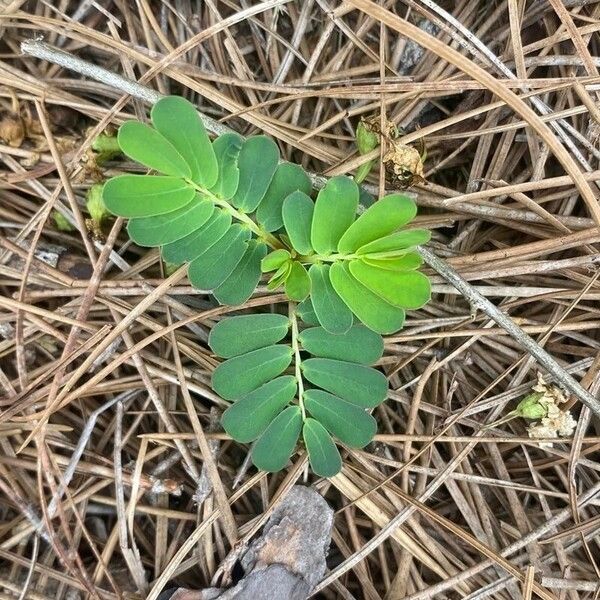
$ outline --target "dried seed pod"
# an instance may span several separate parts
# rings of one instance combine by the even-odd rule
[[[425,181],[424,176],[423,157],[418,150],[413,147],[390,140],[390,145],[388,150],[383,159],[387,171],[393,182],[403,189]]]

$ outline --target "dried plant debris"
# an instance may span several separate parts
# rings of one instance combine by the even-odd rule
[[[562,390],[555,385],[547,384],[543,376],[538,373],[536,385],[532,386],[532,391],[521,400],[515,409],[496,421],[486,426],[485,429],[489,429],[510,421],[519,417],[533,422],[528,424],[527,431],[530,438],[544,440],[539,443],[540,448],[552,448],[553,444],[545,438],[571,437],[577,424],[570,411],[559,406],[567,402],[567,398]]]
[[[386,150],[382,160],[392,186],[399,189],[405,189],[425,182],[424,171],[424,163],[426,156],[424,145],[421,140],[422,149],[418,150],[411,145],[405,144],[398,139],[404,132],[394,124],[385,119],[385,128],[382,132],[381,119],[378,115],[367,118],[361,118],[356,130],[356,143],[359,154],[364,155],[379,147],[384,140]],[[358,182],[363,181],[372,170],[377,161],[371,160],[358,168],[355,178]]]
[[[22,118],[17,114],[13,112],[6,112],[0,116],[0,140],[12,147],[17,148],[21,146],[25,138],[25,126]]]
[[[565,409],[561,409],[560,405],[566,403],[567,399],[563,392],[555,386],[547,384],[542,375],[538,374],[538,382],[533,388],[534,394],[528,397],[526,405],[523,400],[517,410],[521,407],[521,415],[526,418],[533,418],[537,420],[527,427],[528,435],[532,438],[546,438],[571,437],[577,424],[570,411]],[[540,447],[553,447],[551,442],[540,442]]]
[[[423,164],[424,154],[419,152],[415,147],[400,143],[395,140],[388,140],[388,149],[383,159],[386,169],[391,178],[392,182],[397,185],[400,189],[404,189],[425,182]]]
[[[224,399],[212,387],[212,377],[230,383],[251,374],[223,377],[224,358],[208,342],[215,326],[244,315],[290,318],[285,343],[295,338],[300,362],[309,360],[319,323],[341,305],[303,302],[297,306],[299,335],[292,336],[289,295],[302,298],[308,281],[300,266],[310,269],[318,289],[331,262],[289,249],[261,264],[261,239],[252,239],[252,285],[221,288],[231,306],[223,306],[202,286],[205,267],[190,273],[175,255],[131,241],[128,224],[94,203],[106,180],[128,174],[150,179],[158,173],[121,153],[116,133],[125,122],[145,120],[160,96],[182,96],[204,115],[211,143],[229,133],[220,155],[233,179],[241,137],[269,137],[280,158],[276,183],[280,190],[301,180],[301,190],[314,202],[319,189],[334,177],[355,177],[362,215],[407,184],[418,211],[407,230],[419,232],[422,249],[449,265],[557,360],[592,396],[599,397],[600,208],[596,186],[600,164],[597,68],[600,1],[0,1],[0,597],[11,600],[153,600],[170,588],[179,590],[176,600],[207,600],[227,593],[254,572],[260,579],[271,572],[326,600],[592,599],[597,592],[600,442],[597,418],[555,381],[561,374],[535,362],[523,345],[426,266],[431,286],[429,303],[406,314],[384,311],[386,304],[375,293],[367,321],[386,326],[376,355],[358,340],[350,349],[387,381],[387,399],[327,420],[327,406],[309,381],[303,391],[333,434],[343,467],[335,477],[319,476],[310,467],[304,441],[287,448],[280,472],[264,473],[252,462],[256,445],[236,402]],[[331,518],[331,540],[313,552],[317,564],[314,581],[298,577],[289,568],[298,554],[282,518],[249,564],[238,562],[291,489],[300,484],[324,501],[314,509]],[[285,221],[276,201],[244,214],[270,234],[308,248],[310,220],[287,208]],[[349,328],[355,336],[359,318],[327,319],[328,328]],[[421,253],[378,264],[377,268],[419,264]],[[320,233],[339,221],[340,206],[330,206]],[[258,447],[258,465],[267,466],[277,445]],[[228,252],[215,252],[216,264],[231,267]],[[296,376],[295,360],[278,377]],[[143,87],[124,87],[122,78],[136,80]],[[326,438],[306,429],[312,443]]]

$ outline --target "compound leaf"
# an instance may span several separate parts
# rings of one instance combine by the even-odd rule
[[[388,388],[387,380],[382,373],[373,368],[353,363],[323,358],[311,358],[300,363],[305,378],[312,383],[344,399],[353,404],[366,408],[374,408],[386,399]]]
[[[382,357],[384,349],[383,337],[363,325],[355,325],[343,334],[333,334],[321,327],[316,327],[305,329],[300,333],[299,338],[304,350],[317,357],[328,358],[368,365],[376,362]]]
[[[285,337],[291,323],[286,316],[278,314],[255,314],[253,315],[246,315],[227,317],[218,322],[212,329],[208,341],[210,347],[214,353],[223,358],[229,358],[247,353],[254,350],[275,344]]]
[[[120,148],[127,156],[149,168],[170,176],[181,178],[191,178],[191,171],[189,165],[169,140],[160,133],[151,127],[138,121],[127,121],[119,129],[117,139]]]
[[[373,438],[377,429],[377,424],[375,419],[363,409],[336,396],[322,390],[310,389],[305,392],[303,397],[305,406],[312,416],[322,424],[331,433],[341,441],[351,447],[361,448],[367,445]]]
[[[212,374],[212,387],[222,398],[232,401],[240,398],[281,374],[290,364],[292,356],[292,349],[286,345],[274,345],[258,349],[230,359],[219,365]]]
[[[311,294],[312,304],[319,323],[328,331],[335,334],[341,334],[349,330],[353,322],[353,318],[352,313],[340,297],[333,287],[330,280],[330,266],[323,264],[313,264],[310,268],[309,273],[312,284]]]
[[[250,230],[239,224],[234,224],[229,229],[218,241],[190,263],[188,270],[188,277],[193,286],[199,289],[213,290],[220,285],[229,277],[241,260],[247,250],[247,242],[251,236]]]
[[[382,198],[365,211],[345,232],[339,241],[338,248],[339,253],[352,253],[366,244],[390,234],[410,221],[416,216],[417,209],[415,203],[405,195],[395,194]]]
[[[302,426],[302,416],[299,406],[290,406],[278,415],[271,423],[256,443],[252,452],[252,461],[257,468],[269,472],[276,472],[285,467],[295,448]]]
[[[429,241],[431,234],[429,230],[419,229],[408,230],[397,232],[364,245],[357,250],[357,254],[364,255],[369,255],[391,253],[402,253],[408,248],[423,244]]]
[[[311,280],[304,266],[300,262],[294,261],[291,264],[290,272],[285,282],[285,292],[289,299],[293,301],[300,302],[304,300],[309,296],[311,289]]]
[[[211,192],[220,198],[228,200],[232,198],[236,192],[239,182],[239,177],[238,158],[243,142],[243,138],[237,134],[233,133],[227,133],[218,137],[213,143],[213,148],[218,168],[218,173],[216,182],[210,189]]]
[[[283,225],[282,208],[283,202],[288,195],[295,191],[301,191],[309,196],[311,189],[311,182],[305,171],[298,165],[286,162],[279,164],[265,195],[260,203],[256,212],[256,216],[257,220],[266,231],[271,232],[280,229]]]
[[[313,250],[311,243],[311,224],[313,219],[314,203],[308,195],[300,191],[295,191],[284,199],[282,210],[282,216],[286,231],[292,246],[299,254],[304,255],[312,254]]]
[[[277,378],[263,385],[236,402],[224,412],[221,421],[226,432],[235,440],[242,443],[250,442],[258,438],[272,421],[294,397],[297,387],[296,379],[292,376],[286,375]]]
[[[358,205],[359,193],[358,187],[353,180],[345,176],[339,176],[331,178],[319,192],[315,205],[311,229],[311,236],[312,246],[318,254],[327,255],[337,250],[339,240],[354,221]]]
[[[195,189],[180,178],[168,176],[121,175],[110,179],[103,185],[103,200],[106,207],[111,213],[125,218],[146,217],[173,212],[185,206],[191,202],[195,194]]]
[[[181,239],[200,228],[210,218],[215,208],[211,201],[196,195],[194,199],[187,205],[175,211],[161,215],[131,219],[128,223],[127,230],[129,235],[134,242],[140,246],[153,247],[164,245]]]
[[[393,306],[374,293],[359,282],[351,274],[346,264],[336,263],[331,266],[330,276],[333,287],[357,318],[369,328],[380,334],[390,334],[400,330],[403,326],[405,318],[405,313],[403,309]]]
[[[359,282],[392,305],[405,309],[416,309],[421,307],[430,300],[431,292],[430,280],[423,274],[416,271],[398,272],[382,269],[366,264],[360,260],[352,260],[349,266],[350,272]]]
[[[332,477],[341,471],[342,463],[339,452],[327,430],[317,421],[311,418],[307,418],[304,423],[303,430],[303,438],[307,450],[312,471],[317,475],[323,477]]]
[[[173,145],[189,166],[191,173],[191,180],[206,188],[212,187],[216,182],[218,174],[218,166],[213,147],[202,122],[194,106],[184,98],[176,96],[170,96],[159,100],[153,107],[151,113],[151,118],[155,128],[160,133]]]
[[[248,242],[246,250],[241,260],[227,279],[218,287],[212,292],[219,303],[231,305],[241,305],[251,297],[260,280],[261,274],[261,261],[265,256],[267,252],[267,248],[265,244],[256,240],[252,239]]]
[[[254,212],[265,195],[273,177],[279,161],[279,150],[274,141],[265,136],[253,136],[244,141],[238,158],[239,182],[237,189],[232,199],[232,204],[241,211],[247,213]]]
[[[181,239],[163,246],[161,250],[161,254],[164,261],[174,264],[181,264],[186,261],[192,261],[211,247],[222,238],[229,229],[231,225],[232,219],[231,215],[219,209],[214,209],[212,214],[205,224],[197,230]]]

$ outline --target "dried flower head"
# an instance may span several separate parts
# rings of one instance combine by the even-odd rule
[[[525,406],[520,416],[541,419],[541,421],[534,423],[528,427],[528,435],[532,438],[548,438],[569,437],[573,435],[577,422],[568,410],[562,410],[559,405],[565,403],[567,399],[563,392],[558,387],[547,384],[542,375],[538,374],[538,382],[533,388],[534,392],[520,403],[518,409],[523,405],[525,401],[535,396],[535,408],[531,402]],[[540,447],[552,448],[552,442],[541,442]],[[531,414],[540,413],[529,417],[525,412]]]
[[[538,423],[528,427],[527,431],[530,438],[537,438],[541,439],[558,438],[558,433],[554,428]],[[539,445],[540,448],[552,448],[553,446],[552,442],[540,442]]]
[[[538,381],[536,385],[531,389],[536,392],[543,393],[546,398],[553,403],[557,405],[564,403],[567,399],[561,389],[546,382],[541,374],[538,373]]]
[[[548,384],[540,373],[538,376],[538,381],[532,388],[532,392],[523,398],[515,409],[496,422],[490,424],[485,428],[490,428],[509,421],[515,418],[520,417],[527,419],[533,419],[537,421],[528,426],[527,431],[530,438],[549,439],[561,437],[568,437],[572,435],[577,423],[568,410],[562,410],[559,405],[565,403],[567,399],[563,392],[558,387]],[[552,448],[552,442],[541,442],[540,447]]]

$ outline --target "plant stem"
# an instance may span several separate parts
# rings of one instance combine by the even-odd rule
[[[300,348],[298,342],[298,336],[299,334],[297,318],[295,313],[296,307],[296,303],[289,303],[289,315],[292,325],[291,331],[292,337],[292,349],[294,353],[295,373],[298,389],[298,402],[301,410],[303,422],[306,418],[306,413],[304,405],[303,396],[304,390],[301,369],[301,365]]]
[[[199,186],[190,180],[185,180],[191,185],[203,196],[208,198],[215,204],[230,214],[233,218],[246,225],[259,239],[263,241],[269,246],[274,249],[285,248],[284,244],[276,237],[263,229],[246,214],[239,211],[227,201],[217,197],[208,190]]]

